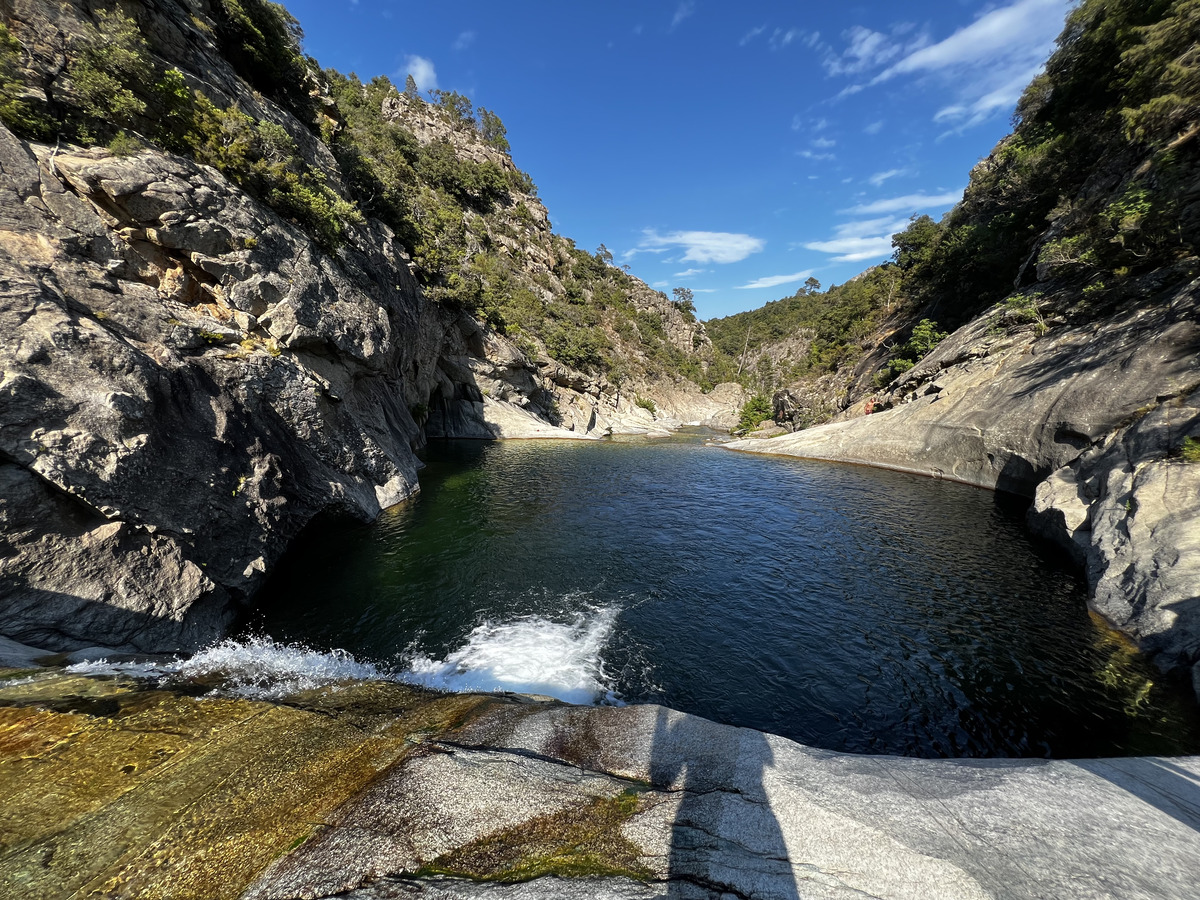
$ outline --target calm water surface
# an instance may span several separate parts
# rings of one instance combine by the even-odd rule
[[[1196,709],[1183,685],[1167,682],[1122,640],[1089,617],[1079,577],[1054,557],[1042,555],[1023,529],[1023,509],[978,489],[880,470],[731,453],[682,436],[666,442],[446,442],[429,449],[420,498],[389,512],[371,527],[326,522],[311,529],[279,568],[255,631],[322,649],[341,648],[381,666],[423,672],[435,683],[473,687],[513,685],[579,699],[579,690],[629,702],[654,701],[731,724],[753,727],[833,750],[925,756],[1089,756],[1200,751]]]

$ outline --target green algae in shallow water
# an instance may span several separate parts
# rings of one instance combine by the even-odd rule
[[[369,683],[341,686],[289,698],[287,705],[241,699],[191,697],[121,679],[87,678],[57,674],[40,676],[33,684],[0,686],[0,897],[67,898],[95,893],[110,898],[170,897],[174,900],[236,898],[274,860],[305,841],[335,809],[408,754],[413,733],[437,733],[464,720],[481,701],[471,697],[436,695],[406,686]]]
[[[574,877],[599,876],[612,877],[623,876],[641,880],[651,879],[654,875],[642,864],[639,849],[621,833],[622,827],[639,811],[639,793],[631,788],[614,797],[595,799],[584,805],[523,823],[519,826],[479,840],[436,859],[417,873],[417,877],[448,876],[489,881],[519,882],[547,876]]]

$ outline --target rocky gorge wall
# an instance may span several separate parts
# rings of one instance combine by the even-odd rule
[[[763,441],[742,441],[728,445],[736,450],[852,462],[913,472],[1022,495],[1034,501],[1028,518],[1034,532],[1064,547],[1087,572],[1092,608],[1154,655],[1163,668],[1190,667],[1200,693],[1200,466],[1183,457],[1188,438],[1200,438],[1200,281],[1165,291],[1146,284],[1151,300],[1101,316],[1050,315],[1042,324],[1009,325],[1002,305],[958,329],[885,393],[871,399],[872,415],[858,403],[843,420]]]
[[[612,431],[653,432],[668,424],[728,420],[740,402],[740,389],[704,395],[692,384],[636,367],[621,385],[557,362],[537,339],[518,343],[460,305],[433,298],[406,246],[388,224],[369,215],[343,216],[339,246],[264,202],[217,169],[145,142],[109,149],[19,138],[0,125],[0,429],[0,634],[47,649],[67,651],[101,643],[126,652],[191,651],[223,634],[246,610],[288,543],[318,514],[368,519],[419,491],[417,451],[429,437],[597,436]],[[170,65],[197,93],[251,118],[226,120],[228,142],[242,140],[235,128],[277,127],[300,155],[288,164],[343,201],[347,181],[324,138],[284,106],[254,89],[219,51],[216,4],[201,0],[165,0],[121,6],[149,42],[158,69]],[[89,0],[60,4],[15,0],[0,5],[9,32],[20,41],[25,97],[53,111],[79,93],[75,63],[95,43],[96,23],[112,22],[110,5]],[[459,213],[473,229],[468,254],[487,243],[542,283],[544,303],[561,303],[562,281],[551,271],[574,246],[551,232],[545,209],[533,195],[512,186],[492,219]],[[383,113],[412,125],[418,142],[447,141],[459,160],[492,162],[515,185],[515,165],[473,131],[453,128],[434,107],[397,98]],[[646,286],[631,282],[629,305],[682,353],[704,345],[703,327]],[[637,404],[639,390],[659,393],[670,402],[657,415]],[[330,96],[313,96],[327,127],[339,128]]]

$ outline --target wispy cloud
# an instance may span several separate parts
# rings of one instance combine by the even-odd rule
[[[915,32],[912,25],[895,26],[887,33],[856,26],[843,34],[846,44],[840,53],[822,44],[823,64],[831,75],[856,77],[855,81],[842,89],[834,99],[840,100],[874,86],[903,76],[939,80],[948,95],[935,120],[956,126],[950,133],[958,133],[1013,107],[1024,87],[1045,63],[1073,0],[1013,0],[1006,5],[993,8],[941,41],[932,42],[924,32]]]
[[[672,31],[679,26],[684,21],[695,13],[695,4],[694,0],[684,0],[678,6],[672,20],[670,28]]]
[[[942,41],[912,52],[877,76],[872,83],[885,81],[898,75],[963,66],[977,67],[986,60],[1018,54],[1024,57],[1031,55],[1044,60],[1054,39],[1061,30],[1069,0],[1020,0],[1010,6],[994,9]]]
[[[949,133],[957,133],[985,121],[998,111],[1014,109],[1026,86],[1041,70],[1043,64],[1039,63],[1028,68],[1016,71],[1008,81],[980,97],[970,101],[957,103],[944,107],[935,114],[934,121],[940,123],[946,122],[955,123],[956,127]]]
[[[767,27],[766,25],[764,25],[753,28],[744,35],[739,42],[739,46],[745,46],[765,32]]]
[[[788,275],[767,276],[737,287],[740,290],[751,290],[776,287],[782,285],[798,282],[806,279],[812,275],[812,270],[806,270],[801,272]]]
[[[885,124],[883,120],[879,120],[868,124],[863,129],[864,133],[871,135],[876,135],[881,132]]]
[[[710,270],[703,268],[690,268],[685,271],[674,273],[673,277],[678,278],[687,278],[708,272]]]
[[[814,161],[830,161],[836,159],[835,154],[824,152],[817,152],[810,150],[801,150],[796,153],[802,158]]]
[[[950,207],[961,200],[963,192],[960,190],[936,194],[921,193],[883,199],[857,205],[845,212],[854,215],[872,215],[902,212],[908,214],[913,214],[921,210]]]
[[[928,43],[928,38],[923,33],[909,38],[913,26],[906,24],[893,27],[891,35],[860,26],[854,26],[844,33],[847,45],[840,55],[827,48],[822,62],[829,74],[837,76],[859,74],[885,65],[906,53],[911,53]]]
[[[421,91],[435,90],[438,86],[438,81],[434,63],[430,59],[417,55],[409,55],[405,59],[401,75],[411,75]],[[398,80],[403,81],[403,77]]]
[[[727,264],[739,262],[754,253],[761,252],[765,246],[764,240],[746,234],[699,231],[676,231],[660,235],[656,230],[647,229],[634,253],[657,252],[661,249],[684,249],[681,261],[702,264]]]
[[[829,240],[804,243],[806,249],[834,255],[834,262],[859,262],[871,259],[883,259],[892,253],[892,235],[905,229],[909,223],[907,219],[889,216],[846,223],[836,227],[833,237]]]
[[[819,137],[811,141],[811,146],[821,149],[828,149],[836,146],[836,140],[820,137]]]
[[[460,33],[452,46],[453,50],[458,51],[463,51],[469,48],[474,42],[476,38],[476,32],[468,30]]]
[[[775,28],[769,40],[769,46],[774,50],[779,50],[788,46],[796,40],[803,37],[805,33],[801,30],[796,28],[782,29],[784,28]]]
[[[887,181],[895,177],[906,176],[913,174],[910,169],[890,169],[890,170],[879,172],[874,174],[867,179],[869,184],[875,187],[880,187]]]

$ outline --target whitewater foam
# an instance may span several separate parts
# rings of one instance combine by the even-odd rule
[[[98,660],[70,665],[66,671],[88,675],[120,675],[145,679],[218,681],[218,692],[255,699],[275,699],[316,688],[363,680],[384,680],[409,683],[451,692],[494,691],[541,694],[577,704],[621,703],[604,672],[602,653],[615,625],[617,609],[603,608],[577,615],[567,624],[534,615],[503,623],[483,622],[468,635],[465,644],[439,660],[420,653],[409,653],[400,668],[393,670],[359,660],[345,650],[319,651],[300,644],[280,643],[268,637],[224,640],[187,658],[171,662],[135,663]]]
[[[406,681],[437,689],[459,692],[472,691],[504,691],[547,695],[572,703],[619,703],[603,669],[602,652],[614,628],[617,612],[615,608],[601,608],[588,617],[579,613],[569,624],[558,623],[539,616],[528,616],[511,622],[499,624],[488,621],[478,626],[468,635],[466,644],[440,660],[417,654],[409,658],[407,670],[399,676]]]

